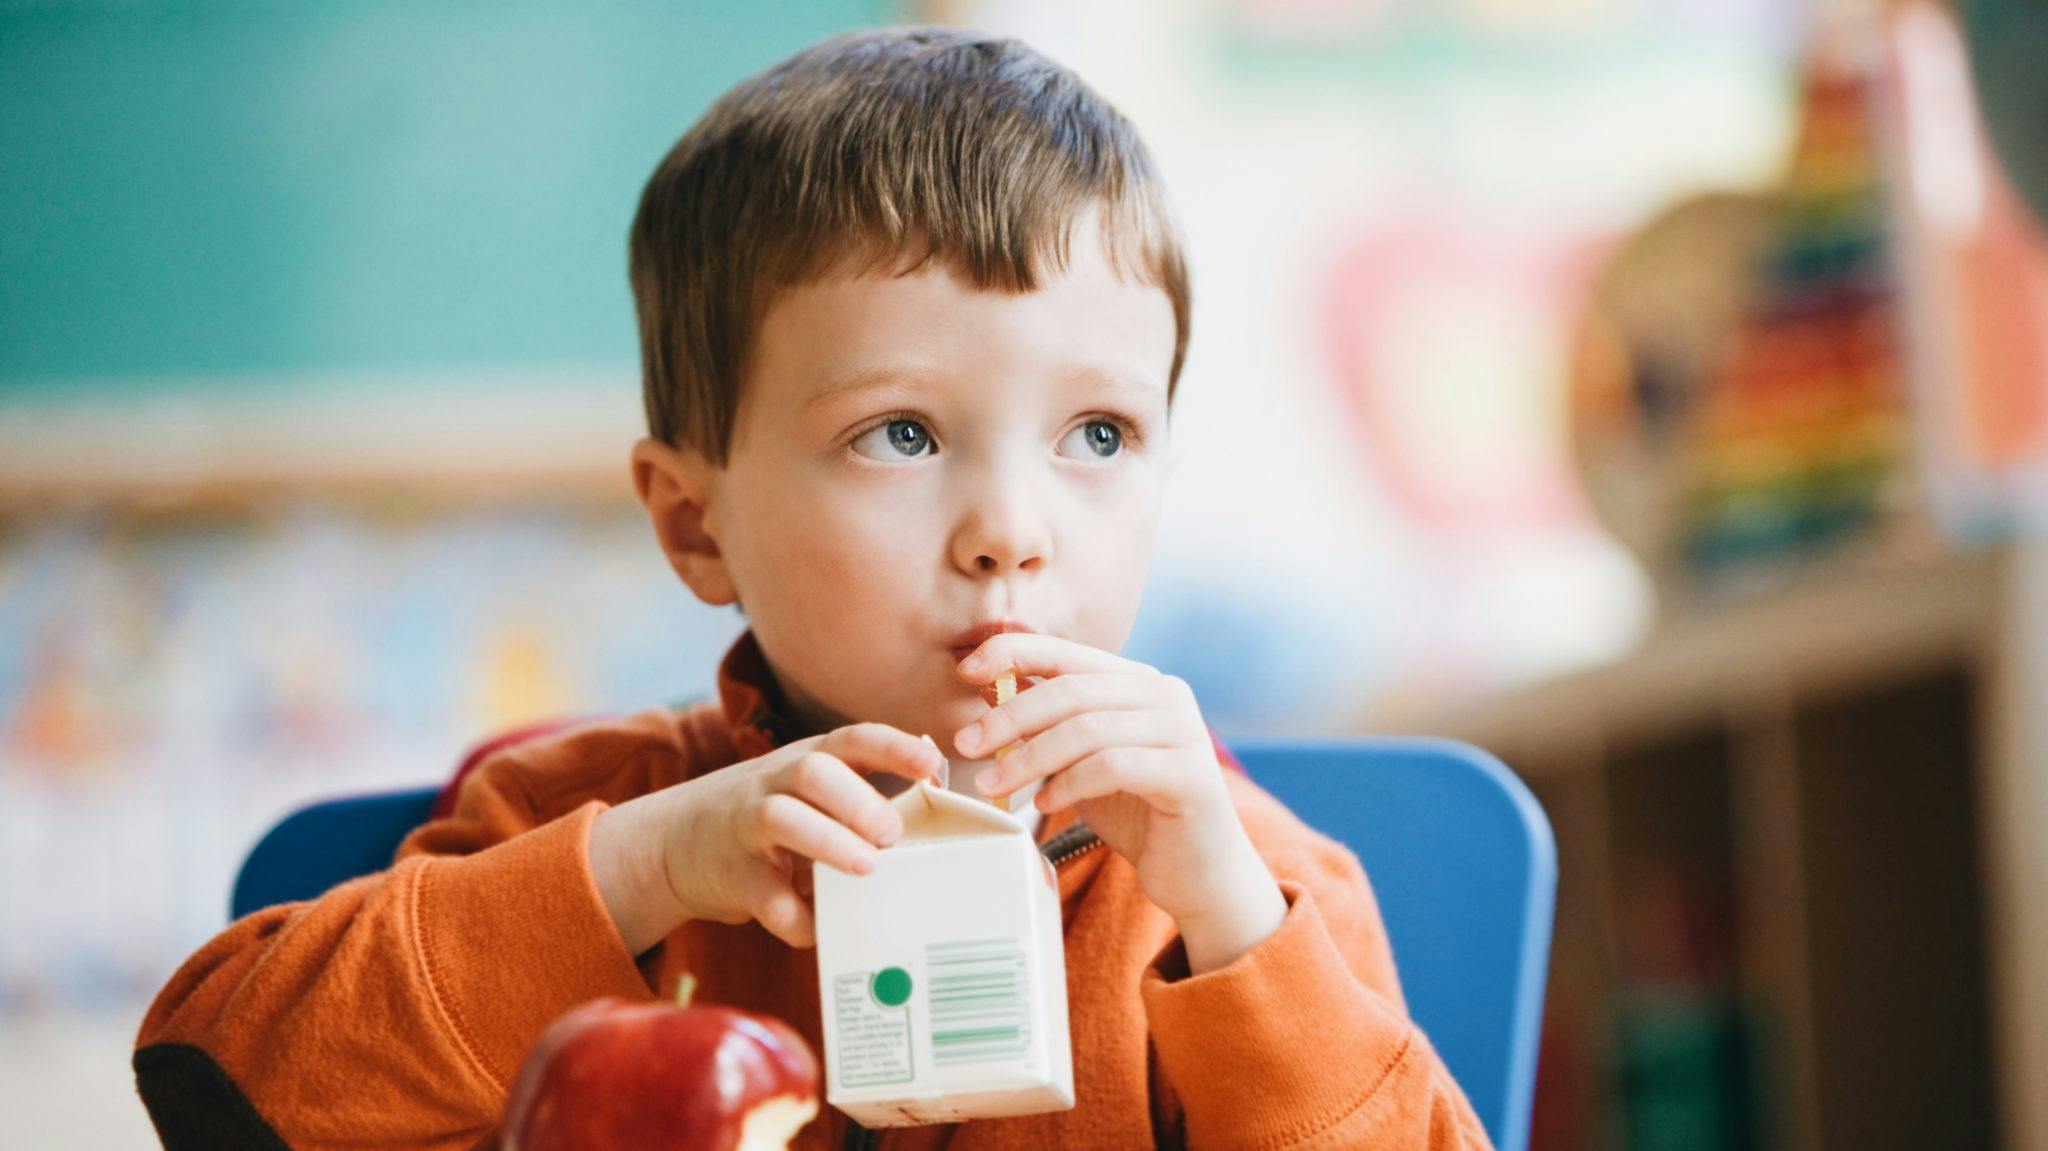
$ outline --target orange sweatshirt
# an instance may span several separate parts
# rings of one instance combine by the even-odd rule
[[[389,870],[342,885],[315,901],[271,907],[235,923],[182,965],[145,1016],[134,1061],[140,1092],[168,1147],[490,1147],[508,1084],[529,1043],[560,1013],[599,995],[647,1000],[687,970],[698,978],[697,1000],[783,1018],[818,1049],[822,1043],[815,952],[790,948],[755,924],[688,923],[643,957],[630,956],[600,901],[585,851],[592,820],[608,806],[766,752],[780,742],[779,697],[750,633],[721,662],[718,700],[579,727],[495,754],[463,781],[453,813],[413,832]],[[1059,865],[1077,1104],[1070,1112],[879,1132],[887,1151],[1045,1151],[1052,1148],[1357,1149],[1483,1148],[1489,1141],[1462,1094],[1405,1010],[1386,937],[1363,871],[1350,851],[1311,830],[1239,773],[1225,773],[1238,814],[1289,903],[1279,930],[1225,968],[1190,977],[1173,921],[1144,897],[1131,864],[1099,844]],[[829,1106],[792,1144],[799,1151],[838,1151],[849,1122]],[[1038,839],[1089,837],[1070,813],[1043,821]]]

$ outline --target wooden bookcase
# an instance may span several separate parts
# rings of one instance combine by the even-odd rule
[[[1537,1115],[1537,1146],[1873,1151],[1888,1148],[2048,1148],[2048,875],[2048,783],[2048,547],[2038,544],[1818,570],[1779,590],[1672,620],[1623,661],[1487,699],[1361,716],[1360,729],[1450,735],[1488,748],[1525,777],[1552,818],[1560,850],[1560,886]]]

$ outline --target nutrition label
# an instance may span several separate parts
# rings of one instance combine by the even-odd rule
[[[845,1087],[861,1087],[910,1081],[915,1076],[909,1002],[912,986],[910,974],[902,968],[891,967],[875,972],[847,972],[834,978],[834,1012],[839,1080]]]

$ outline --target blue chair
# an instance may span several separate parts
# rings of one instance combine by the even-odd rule
[[[1549,822],[1527,787],[1496,759],[1470,746],[1444,740],[1382,739],[1317,742],[1228,736],[1223,741],[1255,780],[1314,828],[1352,848],[1367,872],[1387,928],[1409,1012],[1428,1035],[1500,1151],[1522,1151],[1527,1145],[1554,905],[1557,854]]]
[[[339,883],[389,867],[403,837],[428,820],[441,788],[431,787],[318,802],[287,816],[258,842],[240,868],[230,902],[231,918],[238,919],[266,906],[316,898]]]
[[[1548,821],[1526,787],[1495,759],[1466,745],[1436,740],[1353,740],[1321,742],[1250,737],[1223,740],[1254,779],[1320,831],[1351,847],[1367,869],[1389,933],[1409,1008],[1465,1091],[1499,1151],[1523,1151],[1527,1144],[1556,880],[1555,848]],[[286,818],[259,843],[242,867],[231,904],[236,918],[275,903],[314,898],[338,883],[386,867],[403,836],[428,818],[440,788],[429,788],[318,803]]]

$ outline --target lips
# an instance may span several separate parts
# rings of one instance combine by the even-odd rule
[[[1036,630],[1027,624],[1012,620],[999,620],[979,624],[951,638],[948,642],[956,661],[964,658],[992,636],[1009,633],[1023,633],[1036,634]]]

